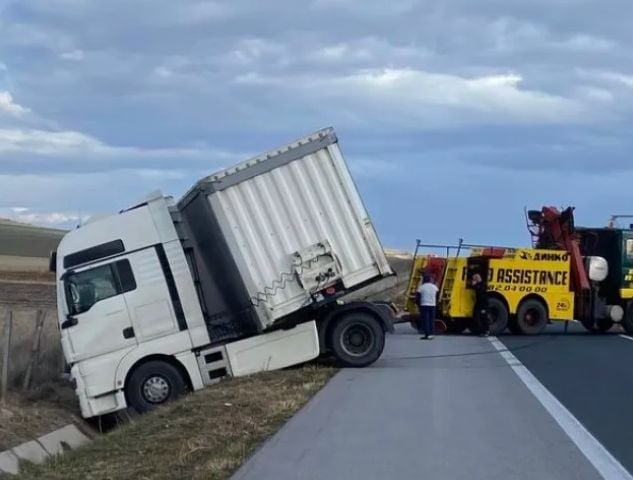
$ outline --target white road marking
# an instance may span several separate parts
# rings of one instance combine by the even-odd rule
[[[626,339],[631,340],[633,341],[633,337],[627,335],[621,334],[619,336]]]
[[[496,337],[489,337],[490,341],[500,354],[530,391],[556,421],[603,478],[607,480],[633,480],[633,476],[608,451],[556,398]]]

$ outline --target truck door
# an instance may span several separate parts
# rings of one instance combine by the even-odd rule
[[[124,295],[130,315],[130,319],[138,342],[140,343],[175,333],[185,329],[186,325],[184,315],[174,280],[174,273],[171,269],[163,245],[134,252],[128,256],[136,276],[137,289],[130,291]],[[186,264],[182,264],[185,269]]]
[[[136,345],[129,312],[124,296],[125,293],[137,288],[128,258],[114,261],[102,262],[68,272],[64,279],[67,317],[60,322],[62,341],[69,353],[69,360],[73,362],[131,347]]]
[[[472,290],[472,278],[476,273],[480,274],[484,283],[487,287],[489,280],[489,258],[485,257],[469,257],[467,261],[467,270],[466,274],[467,288]]]

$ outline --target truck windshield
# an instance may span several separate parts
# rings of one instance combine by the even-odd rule
[[[69,312],[72,314],[79,314],[87,311],[97,302],[114,296],[120,293],[120,289],[117,286],[117,282],[111,263],[78,273],[70,274],[66,280],[66,296]]]

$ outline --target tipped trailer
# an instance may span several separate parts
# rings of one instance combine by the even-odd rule
[[[92,417],[131,407],[141,412],[167,402],[188,391],[200,389],[228,376],[240,376],[292,366],[326,354],[334,356],[342,366],[365,367],[380,358],[385,342],[385,333],[393,329],[388,308],[368,302],[344,302],[344,295],[393,275],[375,230],[343,158],[334,129],[326,129],[198,181],[177,203],[157,192],[117,214],[89,222],[65,235],[51,261],[56,273],[59,324],[63,349],[84,417]]]

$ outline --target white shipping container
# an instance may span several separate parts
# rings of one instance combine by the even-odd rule
[[[315,294],[330,286],[351,288],[392,273],[377,235],[341,153],[334,130],[329,127],[282,148],[257,157],[201,180],[188,195],[195,191],[204,193],[235,262],[263,328],[277,320],[308,305]]]

